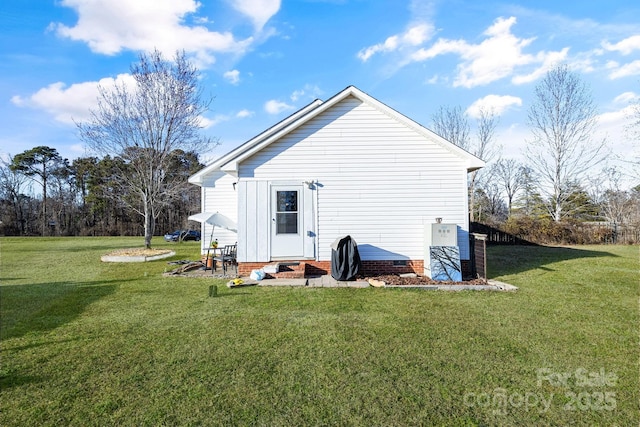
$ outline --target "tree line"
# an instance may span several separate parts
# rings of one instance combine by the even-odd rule
[[[86,157],[76,158],[71,162],[61,157],[55,148],[39,146],[14,156],[0,164],[0,233],[4,235],[27,236],[143,236],[144,232],[139,213],[143,210],[139,197],[132,188],[122,185],[122,171],[130,168],[123,157]],[[197,153],[174,150],[171,154],[167,174],[181,182],[180,191],[164,195],[163,208],[155,220],[160,234],[187,227],[187,216],[200,211],[200,189],[187,183],[188,177],[205,166],[198,159]]]

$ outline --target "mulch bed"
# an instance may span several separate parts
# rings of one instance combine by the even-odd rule
[[[372,277],[373,279],[385,282],[386,285],[397,286],[435,285],[486,285],[487,281],[483,279],[475,279],[467,281],[458,282],[450,281],[436,281],[424,276],[410,277],[402,277],[395,275],[383,275],[381,276]]]

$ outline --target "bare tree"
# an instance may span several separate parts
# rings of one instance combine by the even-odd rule
[[[470,143],[470,126],[462,108],[458,106],[452,108],[441,106],[432,117],[432,124],[434,132],[459,147],[468,151]]]
[[[512,212],[513,203],[514,199],[518,192],[525,188],[526,183],[527,173],[525,166],[514,159],[499,159],[490,168],[489,174],[499,188],[506,194],[508,214],[510,216]]]
[[[543,198],[539,190],[540,186],[538,182],[538,178],[533,170],[529,167],[523,168],[522,185],[521,190],[517,194],[512,205],[512,214],[541,218],[549,215],[548,211]]]
[[[476,140],[474,143],[470,137],[470,128],[469,121],[460,106],[451,108],[447,107],[440,107],[432,118],[434,131],[441,136],[459,147],[471,153],[485,161],[490,161],[495,155],[497,150],[492,143],[494,139],[498,119],[493,111],[481,109],[477,121],[477,127]],[[470,173],[468,180],[468,187],[470,220],[475,222],[475,189],[480,172],[480,169]]]
[[[183,177],[170,173],[176,150],[196,153],[211,149],[214,143],[211,139],[201,136],[202,115],[208,108],[212,100],[203,98],[199,82],[199,72],[187,59],[184,52],[177,52],[173,61],[165,60],[160,52],[156,50],[148,54],[140,54],[139,62],[131,66],[131,73],[135,84],[133,88],[121,83],[110,90],[101,86],[99,91],[98,108],[91,112],[91,119],[86,123],[77,123],[81,139],[96,153],[118,157],[125,161],[117,168],[118,182],[114,184],[126,189],[125,194],[133,195],[134,199],[119,200],[144,217],[145,246],[150,247],[155,228],[155,221],[164,207],[168,206],[173,198],[177,197],[187,184]]]
[[[471,149],[472,154],[488,163],[495,156],[497,149],[492,143],[495,135],[495,131],[498,121],[498,119],[494,112],[481,109],[477,121],[477,143]],[[468,180],[470,213],[470,220],[475,222],[475,187],[481,170],[476,170],[471,172]]]
[[[498,224],[504,222],[507,218],[507,208],[502,197],[502,191],[496,183],[489,180],[485,180],[482,185],[477,187],[475,191],[476,195],[476,202],[475,206],[476,214],[476,221],[481,222],[484,224]]]
[[[636,180],[640,180],[640,99],[636,99],[632,104],[630,117],[631,121],[626,130],[627,130],[629,136],[632,140],[635,150],[634,154],[629,157],[631,158],[622,159],[625,164],[630,165],[630,171],[629,175]]]
[[[615,225],[630,223],[633,216],[633,212],[638,210],[638,206],[634,202],[634,198],[631,191],[625,191],[621,189],[622,172],[614,167],[604,168],[600,175],[593,178],[591,184],[591,192],[590,196],[598,206],[600,210],[600,215],[609,222]]]
[[[594,140],[593,136],[596,124],[596,111],[590,91],[577,74],[570,71],[566,65],[560,65],[548,71],[545,77],[535,88],[535,99],[529,110],[528,123],[534,138],[529,141],[525,154],[529,163],[539,177],[542,185],[541,190],[547,197],[546,203],[549,213],[555,221],[560,221],[566,214],[565,210],[575,184],[580,184],[586,171],[604,159],[605,140]]]

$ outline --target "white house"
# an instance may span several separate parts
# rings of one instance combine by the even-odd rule
[[[366,274],[399,273],[411,271],[423,274],[425,254],[425,231],[440,217],[444,223],[457,224],[457,239],[464,271],[470,257],[468,227],[467,173],[485,166],[484,162],[351,85],[326,101],[317,100],[225,155],[189,178],[189,182],[202,187],[202,212],[220,212],[237,221],[238,233],[215,229],[214,236],[222,243],[238,243],[237,256],[240,275],[246,275],[253,269],[275,261],[301,261],[315,272],[330,272],[331,246],[335,239],[349,235],[356,241]],[[203,251],[208,246],[211,227],[203,223]]]

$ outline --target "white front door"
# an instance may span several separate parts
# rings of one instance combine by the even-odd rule
[[[304,222],[303,189],[302,185],[274,185],[271,189],[271,259],[286,258],[302,258],[304,255]]]

